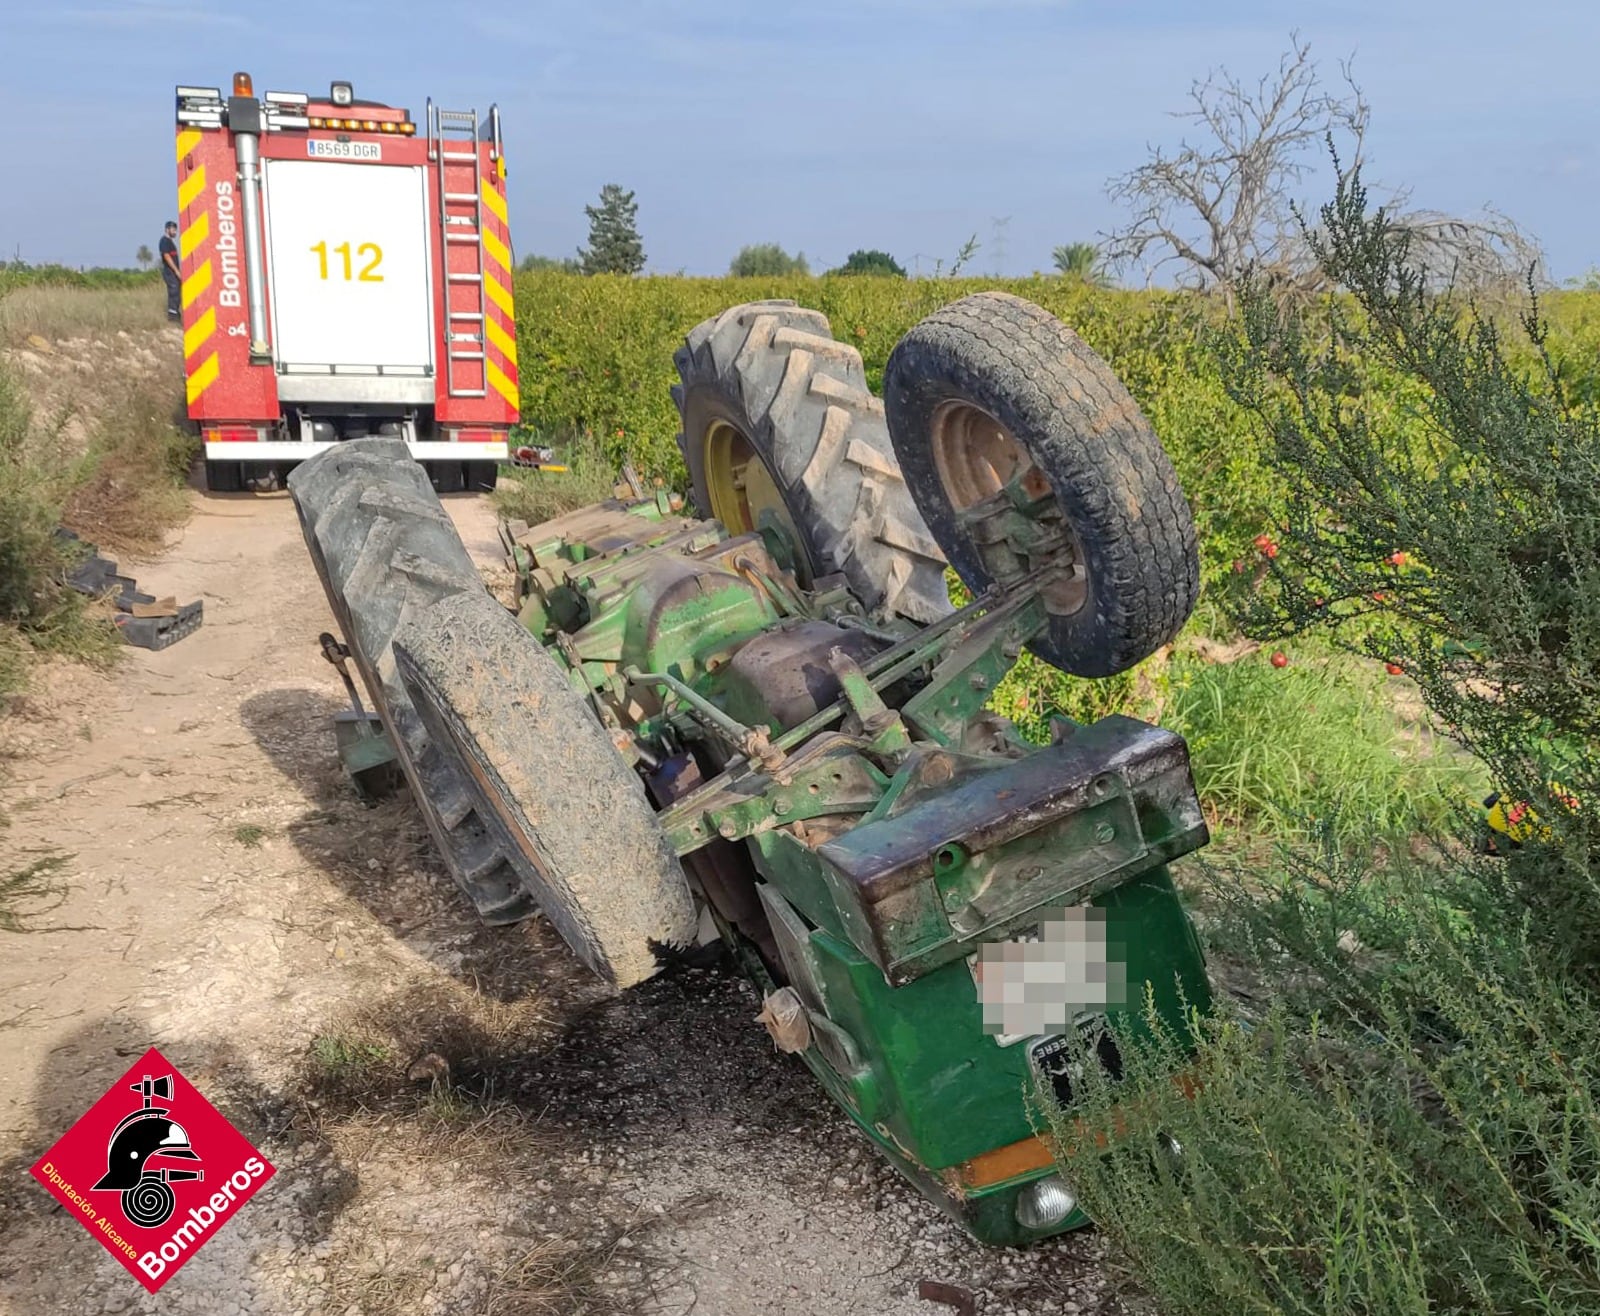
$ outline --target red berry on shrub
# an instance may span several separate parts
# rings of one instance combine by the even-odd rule
[[[1375,592],[1370,595],[1373,602],[1382,603],[1386,601],[1386,595],[1381,592]]]
[[[1288,664],[1289,660],[1286,654],[1280,650],[1273,653],[1270,659],[1272,665],[1276,668],[1285,668]]]

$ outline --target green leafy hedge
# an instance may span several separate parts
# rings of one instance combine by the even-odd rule
[[[1103,291],[1061,279],[912,281],[882,278],[713,279],[592,277],[532,271],[517,278],[518,341],[524,420],[556,440],[591,431],[614,459],[630,456],[643,471],[679,482],[685,477],[676,446],[677,418],[668,390],[677,379],[671,359],[689,328],[735,303],[784,296],[826,313],[836,336],[861,350],[871,386],[878,388],[886,358],[900,336],[924,315],[968,293],[997,287],[1040,303],[1077,330],[1122,376],[1166,443],[1196,512],[1207,579],[1214,579],[1278,518],[1280,491],[1263,458],[1264,439],[1226,397],[1214,362],[1201,341],[1206,304],[1182,294]]]

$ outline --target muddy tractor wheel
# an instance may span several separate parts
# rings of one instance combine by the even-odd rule
[[[833,339],[827,319],[788,300],[740,305],[696,326],[674,358],[682,382],[672,391],[683,423],[679,439],[698,509],[737,534],[776,526],[795,548],[801,584],[840,572],[867,606],[928,623],[950,611],[942,555],[906,489],[889,441],[881,404],[868,389],[859,352]]]
[[[403,619],[394,643],[397,671],[428,732],[463,767],[476,808],[524,876],[549,920],[587,967],[622,989],[653,975],[659,966],[653,946],[686,947],[694,942],[697,915],[684,874],[635,775],[559,664],[495,601],[482,591],[448,597]]]
[[[337,443],[297,467],[287,479],[310,554],[352,654],[386,727],[414,797],[450,873],[487,922],[510,923],[534,914],[538,905],[503,848],[500,836],[481,817],[460,765],[429,734],[398,675],[392,648],[395,632],[408,617],[455,594],[488,597],[469,556],[430,485],[426,474],[398,438],[370,438]]]
[[[893,445],[911,494],[932,532],[964,582],[974,590],[1046,576],[1041,593],[1049,615],[1048,631],[1030,645],[1040,657],[1074,676],[1105,677],[1129,668],[1175,637],[1191,613],[1200,588],[1196,536],[1188,504],[1162,445],[1125,386],[1080,337],[1043,309],[1009,294],[986,292],[963,298],[922,320],[896,346],[885,369],[884,400]]]

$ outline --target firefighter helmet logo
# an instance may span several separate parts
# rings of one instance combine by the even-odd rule
[[[172,1216],[176,1203],[170,1182],[204,1180],[203,1170],[178,1168],[150,1162],[174,1159],[200,1161],[183,1126],[168,1118],[170,1107],[156,1107],[155,1100],[171,1101],[173,1094],[172,1075],[153,1079],[147,1074],[129,1088],[141,1094],[142,1106],[117,1123],[108,1144],[106,1173],[90,1190],[120,1193],[122,1214],[131,1223],[144,1228],[157,1228]]]
[[[274,1175],[272,1164],[153,1046],[116,1080],[31,1168],[34,1178],[151,1293],[155,1293]]]

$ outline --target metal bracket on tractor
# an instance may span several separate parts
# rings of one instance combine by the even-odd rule
[[[1050,746],[1030,745],[986,706],[1024,648],[1073,675],[1104,676],[1126,669],[1173,640],[1199,588],[1193,525],[1165,452],[1119,381],[1069,329],[1019,298],[980,293],[928,318],[895,347],[880,404],[853,349],[832,339],[824,317],[784,301],[739,306],[691,330],[678,357],[681,443],[699,516],[634,476],[614,500],[500,534],[517,581],[512,611],[487,596],[437,500],[394,442],[343,443],[290,476],[309,546],[392,749],[453,874],[486,917],[502,920],[538,907],[590,968],[623,990],[643,982],[708,919],[767,1001],[759,1019],[779,1047],[798,1056],[878,1149],[936,1202],[988,1242],[1022,1244],[1084,1223],[1073,1190],[1028,1115],[1028,1091],[1071,1102],[1073,1065],[1095,1062],[1120,1075],[1116,1036],[1147,1027],[1140,1004],[1174,1027],[1209,1000],[1204,961],[1166,865],[1208,840],[1180,737],[1122,716],[1082,726],[1056,718]],[[382,756],[337,642],[326,637],[353,701],[340,752],[356,773]],[[944,581],[947,558],[973,598],[952,609]]]
[[[369,804],[392,792],[400,784],[401,774],[395,749],[385,733],[382,717],[366,710],[348,666],[352,651],[326,632],[318,636],[322,656],[337,669],[351,707],[335,714],[336,746],[341,763],[359,795]]]

